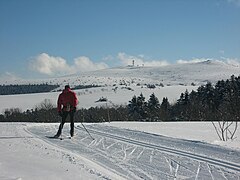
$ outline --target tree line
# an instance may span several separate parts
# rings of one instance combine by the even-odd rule
[[[218,121],[223,120],[225,121],[230,120],[239,121],[240,117],[240,76],[236,77],[232,74],[231,78],[225,81],[223,80],[219,81],[214,85],[209,82],[205,85],[200,86],[197,90],[190,93],[186,90],[183,94],[182,92],[180,96],[176,103],[170,104],[167,98],[163,98],[161,105],[157,98],[153,93],[147,102],[141,93],[138,97],[134,96],[130,102],[128,106],[130,114],[138,119],[150,121],[173,121]]]
[[[190,93],[187,91],[181,94],[180,97],[175,104],[171,108],[171,112],[172,116],[176,119],[185,120],[225,120],[229,120],[239,121],[240,117],[240,76],[236,77],[233,74],[230,79],[224,81],[224,80],[219,81],[214,85],[209,82],[205,85],[198,88],[197,91],[193,91]]]
[[[190,92],[186,91],[180,95],[179,99],[174,103],[170,104],[167,97],[162,98],[161,104],[153,92],[147,101],[142,93],[138,96],[133,96],[127,106],[114,106],[108,100],[105,107],[92,107],[88,109],[80,109],[76,112],[75,121],[78,122],[97,122],[120,121],[231,121],[239,121],[240,115],[240,77],[231,76],[231,78],[227,80],[223,80],[219,81],[214,85],[210,83],[201,86],[195,91]],[[22,112],[18,109],[6,109],[3,115],[0,115],[0,121],[8,121],[15,122],[13,121],[28,122],[59,122],[60,120],[56,110],[49,100],[44,100],[39,106],[34,109]]]
[[[0,95],[6,95],[19,94],[23,94],[36,93],[49,92],[59,87],[59,85],[50,85],[46,83],[47,84],[37,84],[19,85],[0,85]]]
[[[23,112],[18,108],[14,108],[6,109],[3,114],[0,115],[0,122],[24,122],[45,123],[59,122],[61,121],[61,117],[59,116],[57,112],[57,108],[52,107],[52,104],[45,106],[47,105],[43,103],[42,108],[37,108],[29,110]],[[127,108],[123,106],[118,106],[120,107],[108,107],[110,108],[102,107],[92,107],[88,109],[80,109],[76,111],[75,116],[75,122],[100,123],[98,122],[120,121],[126,120],[127,121],[133,121],[134,119],[128,118],[128,112]],[[48,101],[47,99],[44,101]],[[69,121],[69,119],[66,120]]]

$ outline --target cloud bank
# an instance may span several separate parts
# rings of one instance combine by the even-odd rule
[[[224,58],[224,62],[228,63],[227,64],[235,66],[240,67],[240,59],[234,58],[235,59],[228,58]]]
[[[46,53],[42,53],[37,56],[31,59],[30,63],[29,61],[29,66],[30,70],[31,70],[38,73],[51,76],[56,75],[62,75],[78,73],[89,71],[91,71],[108,68],[108,65],[104,63],[95,63],[88,58],[89,57],[82,56],[74,59],[74,64],[70,65],[68,64],[66,60],[60,57],[51,56]]]
[[[81,72],[92,71],[97,70],[104,69],[108,68],[108,65],[102,62],[98,63],[96,63],[92,62],[89,58],[85,56],[80,56],[82,57],[75,58],[74,63],[78,71]]]
[[[167,61],[163,60],[149,60],[144,57],[144,55],[135,56],[127,55],[126,53],[120,52],[122,53],[118,53],[117,57],[120,61],[123,66],[132,65],[134,59],[134,62],[135,66],[165,66],[169,64]]]
[[[109,68],[109,67],[106,63],[102,62],[97,63],[92,61],[89,57],[83,56],[78,57],[74,59],[73,64],[70,65],[66,60],[61,57],[50,56],[46,53],[42,53],[30,60],[29,67],[30,69],[35,72],[46,75],[51,76],[65,75],[97,70]],[[102,61],[108,61],[109,63],[114,62],[118,62],[118,65],[125,66],[132,65],[134,60],[134,66],[149,66],[153,67],[170,65],[171,63],[165,60],[154,60],[147,58],[143,55],[139,55],[135,56],[129,55],[123,52],[119,52],[116,56],[108,56],[102,59]],[[235,66],[240,66],[240,60],[238,59],[222,58],[218,60],[210,58],[195,58],[188,60],[180,59],[176,61],[177,64],[196,63],[202,62],[210,60],[222,62],[228,64]]]
[[[64,58],[55,56],[50,56],[50,55],[46,53],[42,53],[32,58],[29,63],[29,69],[32,71],[42,74],[50,76],[63,75],[92,71],[109,68],[109,67],[106,63],[102,62],[96,63],[92,61],[89,57],[83,56],[78,57],[74,59],[74,61],[72,65],[68,64],[68,63]],[[103,58],[103,61],[115,61],[117,60],[121,66],[125,66],[132,65],[133,59],[134,61],[135,66],[164,66],[170,64],[166,61],[156,60],[152,60],[146,59],[144,55],[133,56],[122,52],[117,54],[117,56],[113,57],[114,56],[109,56],[105,58]]]
[[[214,60],[210,58],[205,59],[207,58],[193,58],[195,59],[187,60],[181,60],[183,59],[177,60],[177,64],[183,64],[192,63],[196,63],[203,62],[209,60]]]
[[[69,73],[75,70],[67,64],[66,60],[60,57],[49,56],[48,54],[44,53],[41,54],[35,57],[30,61],[30,65],[29,66],[31,70],[38,72],[42,74],[50,75],[59,74]]]
[[[210,61],[208,60],[220,63],[223,63],[228,65],[240,67],[240,59],[234,58],[225,58],[223,57],[219,59],[207,58],[197,58],[190,60],[177,60],[176,63],[179,64],[195,63],[205,62],[206,61]]]

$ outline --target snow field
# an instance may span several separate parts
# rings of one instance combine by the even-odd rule
[[[116,175],[112,174],[111,172],[80,156],[79,155],[48,142],[43,138],[39,138],[26,131],[27,126],[33,126],[29,124],[17,123],[0,123],[0,145],[1,149],[0,162],[0,179],[7,180],[40,180],[44,179],[53,180],[59,179],[58,180],[100,179],[122,179]],[[44,132],[46,129],[39,126],[40,130]]]
[[[187,88],[189,92],[195,89],[198,87],[192,86],[172,86],[160,88],[152,89],[146,88],[142,88],[138,86],[133,86],[131,87],[135,91],[128,90],[124,88],[119,87],[115,92],[112,87],[101,87],[86,89],[79,90],[75,90],[76,93],[79,100],[78,109],[83,108],[88,108],[98,106],[107,106],[111,107],[113,105],[127,105],[134,95],[139,96],[142,92],[145,97],[147,101],[152,93],[155,93],[161,103],[163,97],[168,97],[169,101],[173,103],[179,98],[181,93],[186,91]],[[35,107],[46,99],[49,99],[52,103],[52,104],[56,106],[58,96],[61,92],[52,92],[48,93],[28,94],[14,95],[0,96],[0,113],[3,113],[5,109],[15,108],[19,108],[23,111],[26,111],[28,109],[35,109]],[[102,102],[96,103],[97,100],[102,97],[106,97],[109,102]]]
[[[231,140],[224,142],[225,141],[220,141],[214,128],[211,122],[150,122],[152,123],[146,122],[113,122],[109,123],[105,123],[105,125],[134,130],[161,135],[170,137],[183,139],[202,142],[219,145],[229,148],[240,150],[240,130],[238,129],[235,135],[236,139],[235,138],[232,142]]]
[[[43,124],[31,123],[0,123],[0,146],[1,150],[0,161],[0,179],[8,180],[17,179],[57,179],[164,179],[225,179],[234,180],[240,178],[240,159],[239,142],[238,138],[230,143],[216,145],[217,138],[211,128],[210,123],[196,122],[197,123],[186,122],[181,125],[177,122],[167,123],[127,122],[110,122],[112,123],[94,124],[84,124],[95,140],[91,138],[79,123],[75,123],[75,130],[76,136],[72,139],[68,139],[69,135],[69,123],[66,123],[63,130],[63,140],[46,138],[46,136],[53,136],[57,131],[58,123]],[[205,142],[216,143],[212,145]]]
[[[47,139],[52,143],[85,157],[88,159],[93,161],[119,175],[127,179],[182,179],[186,178],[203,179],[209,179],[213,177],[217,179],[234,179],[239,178],[240,166],[238,163],[240,162],[240,152],[214,145],[207,144],[203,142],[188,140],[175,139],[159,135],[130,130],[99,124],[85,125],[95,139],[93,141],[80,124],[75,127],[77,135],[71,140],[66,139],[62,141],[54,139]],[[44,138],[44,134],[39,127],[34,126],[29,128],[32,133]],[[56,133],[56,127],[48,126],[44,126],[47,133],[52,134]],[[65,126],[65,132],[64,136],[67,136],[69,128]]]

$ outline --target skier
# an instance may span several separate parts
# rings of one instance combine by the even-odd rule
[[[76,108],[78,101],[76,94],[76,93],[71,90],[69,85],[66,85],[65,88],[59,96],[58,98],[57,105],[59,115],[63,118],[62,119],[60,126],[59,124],[59,129],[57,133],[54,137],[57,138],[61,135],[62,131],[62,129],[66,120],[67,116],[70,115],[70,134],[72,138],[74,135],[74,113],[76,112]]]

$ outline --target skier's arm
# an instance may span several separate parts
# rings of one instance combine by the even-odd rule
[[[73,94],[74,102],[73,107],[76,107],[78,103],[78,100],[75,92],[73,92]]]
[[[61,101],[62,97],[61,99],[61,93],[58,98],[57,105],[58,112],[61,112],[62,108],[61,110],[62,106],[62,99]]]

